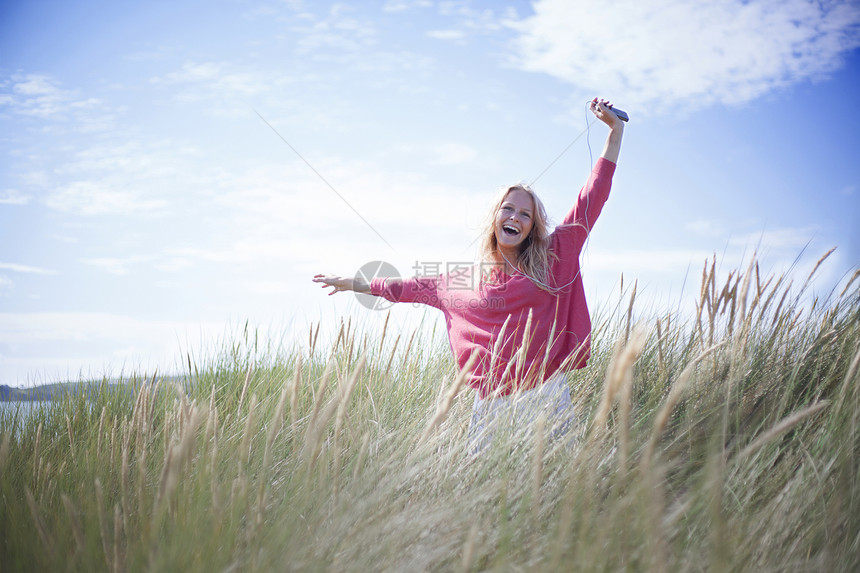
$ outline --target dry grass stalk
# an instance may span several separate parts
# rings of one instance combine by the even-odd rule
[[[838,298],[843,298],[858,277],[860,277],[860,267],[854,273],[841,292]]]
[[[535,444],[533,461],[532,466],[532,502],[531,511],[533,523],[537,526],[538,522],[541,500],[541,488],[543,481],[543,463],[545,444],[545,437],[547,420],[545,415],[541,414],[535,424]]]
[[[241,410],[249,385],[251,377],[252,371],[252,366],[253,365],[249,364],[247,369],[241,394],[236,413],[237,418],[241,414]]]
[[[498,333],[494,342],[490,360],[489,372],[494,372],[498,359],[501,354],[501,348],[505,340],[505,333],[510,322],[512,315],[509,314],[505,320],[499,332]]]
[[[411,362],[408,366],[406,362],[410,354],[413,342],[418,331],[417,328],[413,330],[408,342],[406,348],[404,352],[403,359],[401,366],[401,370],[411,366]]]
[[[476,521],[472,526],[464,543],[460,570],[464,573],[473,570],[475,548],[480,530]]]
[[[790,280],[784,289],[783,294],[778,304],[774,313],[774,317],[770,327],[774,328],[777,322],[783,318],[781,312],[782,307],[790,291],[793,281]],[[785,329],[781,333],[786,334]]]
[[[256,408],[258,400],[255,392],[251,398],[248,413],[246,417],[246,422],[240,449],[241,462],[242,466],[247,465],[250,458],[251,442]]]
[[[390,310],[386,313],[386,317],[383,326],[382,333],[380,337],[378,353],[381,355],[383,350],[384,344],[385,339],[389,322],[391,312]]]
[[[852,360],[844,378],[843,381],[840,393],[840,400],[844,401],[849,399],[847,393],[850,389],[854,389],[857,398],[860,399],[860,392],[856,392],[857,383],[854,379],[860,368],[860,349],[859,347]],[[859,412],[855,409],[854,416],[856,417]]]
[[[742,450],[736,457],[737,460],[742,460],[751,455],[776,437],[787,431],[801,422],[805,419],[815,414],[828,406],[830,402],[827,400],[822,400],[787,417],[776,424],[763,434],[757,438]]]
[[[738,308],[739,306],[738,320],[748,327],[751,322],[754,306],[750,304],[749,315],[747,312],[747,302],[753,269],[755,262],[755,254],[754,254],[744,275],[740,290],[738,296]],[[740,329],[742,325],[740,323],[737,328]],[[743,340],[747,340],[745,336]]]
[[[137,504],[139,508],[142,508],[146,498],[147,472],[147,454],[148,448],[144,446],[140,448],[137,453],[138,453],[137,465],[138,469],[138,481]],[[127,520],[131,508],[126,507],[124,506],[123,518]],[[126,524],[126,531],[129,530],[127,522]]]
[[[308,425],[305,436],[305,443],[303,449],[302,457],[305,461],[307,465],[307,480],[311,479],[312,472],[321,449],[320,440],[328,423],[338,407],[338,401],[336,396],[326,404],[326,405],[321,411],[314,423]]]
[[[543,360],[541,362],[537,378],[539,380],[546,380],[546,367],[550,360],[550,355],[556,341],[555,336],[557,325],[558,307],[556,310],[552,324],[548,334],[544,356]]]
[[[472,353],[461,371],[457,375],[448,392],[438,407],[434,416],[423,432],[418,441],[419,444],[423,443],[444,420],[446,418],[454,399],[460,392],[473,368],[478,357],[477,353]]]
[[[238,476],[232,481],[231,488],[230,505],[234,507],[239,507],[241,499],[245,497],[247,483],[244,476]]]
[[[109,464],[113,465],[114,456],[115,458],[116,433],[117,421],[117,417],[114,417],[111,430],[110,445],[110,449]]]
[[[367,360],[366,354],[363,354],[360,359],[351,376],[347,383],[345,390],[340,398],[337,412],[335,428],[335,439],[336,441],[342,427],[347,408],[352,394],[363,371]]]
[[[209,413],[206,426],[205,437],[207,441],[212,437],[214,431],[216,431],[216,422],[215,389],[215,385],[213,385],[210,392],[209,409]]]
[[[347,320],[346,326],[344,331],[344,335],[341,339],[343,346],[344,350],[351,346],[352,342],[351,331],[351,315]],[[347,358],[351,354],[347,351]]]
[[[656,322],[657,338],[656,343],[657,349],[658,367],[661,377],[665,376],[666,370],[665,364],[665,360],[663,348],[663,336],[661,326],[661,320],[657,318]]]
[[[120,546],[122,535],[122,529],[123,517],[118,504],[115,504],[114,509],[114,531],[113,572],[118,573],[125,570],[123,563],[123,553]]]
[[[75,455],[74,438],[71,425],[70,419],[67,413],[65,417],[67,429],[70,448],[72,457],[76,456]]]
[[[282,427],[289,387],[288,386],[284,386],[281,393],[270,428],[268,432],[265,451],[264,452],[264,460],[268,460],[270,451],[276,437]],[[266,463],[263,467],[267,467]]]
[[[136,427],[140,427],[141,410],[143,409],[142,402],[144,401],[145,385],[139,389],[135,398],[135,403],[132,412],[132,426]]]
[[[361,357],[347,384],[345,392],[340,398],[336,416],[333,442],[334,462],[334,497],[338,495],[340,476],[340,458],[339,439],[344,420],[351,396],[355,388],[366,363],[366,352]]]
[[[364,463],[364,461],[369,450],[370,436],[370,432],[365,432],[362,438],[362,442],[359,450],[359,454],[354,466],[352,477],[353,480],[357,479],[359,473]]]
[[[819,267],[838,247],[833,247],[819,258],[813,267],[806,280],[802,288],[801,287],[801,292],[805,291]]]
[[[105,522],[104,513],[104,503],[102,487],[99,479],[96,477],[94,482],[97,506],[98,517],[102,547],[106,564],[108,570],[112,570],[111,557],[111,553],[109,552],[108,535]]]
[[[643,457],[643,468],[647,468],[651,466],[653,455],[656,445],[666,426],[672,412],[686,389],[689,380],[697,364],[709,354],[727,342],[723,341],[701,353],[684,368],[677,380],[671,387],[669,394],[657,414],[652,429],[651,436]]]
[[[79,554],[84,551],[85,546],[83,528],[74,506],[68,497],[64,493],[60,496],[69,520],[75,542],[75,555]]]
[[[638,283],[638,279],[635,279],[628,307],[627,314],[625,330],[625,344],[629,339],[630,333],[632,325],[632,318],[633,310],[635,299],[637,292]]]
[[[313,355],[318,339],[318,338],[321,322],[318,322],[314,331],[313,341],[311,346],[309,350],[310,355]]]
[[[106,412],[106,406],[103,406],[100,417],[97,438],[97,446],[95,455],[96,459],[100,459],[100,454],[102,441],[102,437]]]
[[[704,345],[704,336],[702,326],[702,312],[704,309],[705,300],[707,299],[707,287],[709,279],[708,276],[708,262],[706,258],[703,270],[700,288],[700,295],[696,303],[696,312],[695,323],[698,329],[702,345]]]
[[[199,409],[193,406],[189,421],[185,426],[178,442],[171,444],[167,454],[167,458],[161,476],[160,485],[153,512],[153,526],[157,521],[172,496],[179,482],[179,475],[185,463],[191,455],[196,437],[196,430],[203,416]]]
[[[628,458],[630,449],[629,444],[629,436],[631,420],[632,393],[633,381],[633,366],[644,348],[647,336],[644,328],[636,327],[626,348],[624,361],[626,365],[620,373],[622,376],[618,383],[617,388],[619,419],[619,459],[622,470],[626,471]]]
[[[214,508],[216,514],[220,512],[221,507],[220,502],[217,474],[218,446],[218,437],[216,432],[213,436],[212,443],[210,451],[209,478],[213,510]]]
[[[772,287],[770,287],[769,293],[765,301],[761,306],[760,311],[760,316],[764,317],[763,316],[773,299],[773,298],[779,291],[784,279],[784,274],[781,274]],[[767,280],[766,286],[772,282],[773,276],[772,276]]]
[[[529,308],[526,322],[524,328],[522,341],[518,350],[515,356],[516,372],[515,379],[516,389],[518,390],[524,379],[524,368],[527,361],[527,353],[532,341],[533,332],[532,328],[533,316],[533,309]]]
[[[347,336],[345,344],[345,352],[346,364],[349,365],[352,361],[353,352],[355,341],[355,334],[357,333],[352,333],[352,336],[349,336],[349,332],[351,328],[351,317],[349,320],[349,324],[347,328]]]
[[[34,445],[33,460],[33,469],[34,487],[38,487],[39,479],[40,446],[43,423],[41,421],[37,428],[36,436]]]
[[[662,468],[658,465],[644,475],[645,490],[647,495],[650,514],[650,523],[646,529],[651,563],[650,572],[663,573],[668,571],[668,556],[669,552],[666,541],[669,536],[665,522],[665,499],[663,485],[664,475]]]
[[[296,436],[296,428],[298,417],[298,392],[301,384],[302,370],[302,359],[301,355],[297,355],[295,369],[290,388],[291,428],[291,435]]]
[[[37,503],[32,493],[29,488],[25,488],[26,500],[39,536],[46,551],[50,554],[54,552],[53,542],[49,535],[49,534],[44,522],[39,514]]]
[[[399,332],[396,337],[389,356],[384,373],[384,377],[388,377],[394,357],[395,357],[399,342],[401,338],[401,334]]]
[[[614,403],[621,398],[625,402],[630,390],[624,387],[632,384],[632,368],[644,347],[646,336],[645,330],[638,326],[633,332],[630,341],[625,345],[623,340],[619,338],[607,371],[600,405],[592,425],[593,432],[606,426],[609,413]],[[626,432],[626,422],[622,421],[624,427],[621,431]],[[624,406],[625,412],[629,412],[629,404]]]
[[[128,513],[128,470],[129,468],[128,463],[129,453],[127,444],[124,444],[122,451],[121,480],[120,479],[121,487],[121,501],[125,512]]]
[[[753,309],[757,308],[758,303],[761,301],[761,297],[768,284],[762,285],[761,280],[759,266],[757,259],[754,264],[755,275],[755,295],[751,304],[751,314]]]
[[[2,441],[0,441],[0,475],[2,475],[4,471],[7,458],[9,453],[10,447],[10,436],[8,432],[4,432],[2,437]]]
[[[330,357],[327,363],[321,379],[319,389],[317,390],[312,390],[314,393],[314,405],[309,422],[309,426],[313,426],[315,423],[321,409],[328,386],[334,364],[334,352]]]

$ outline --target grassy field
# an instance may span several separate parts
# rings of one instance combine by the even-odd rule
[[[465,440],[473,393],[459,390],[459,378],[445,341],[407,332],[366,332],[347,322],[333,340],[319,340],[319,326],[311,326],[307,343],[291,348],[261,347],[253,331],[244,331],[215,356],[188,365],[189,375],[179,382],[159,383],[157,376],[130,381],[133,391],[73,397],[43,404],[20,423],[9,409],[0,414],[0,561],[1,571],[277,571],[282,570],[391,571],[858,571],[860,563],[860,278],[848,276],[836,293],[810,300],[806,276],[793,286],[789,277],[762,277],[754,263],[718,283],[713,265],[705,266],[694,319],[656,312],[643,319],[630,286],[615,311],[607,307],[595,317],[593,356],[587,368],[568,375],[580,421],[575,447],[547,442],[541,422],[498,440],[482,457],[470,456]]]

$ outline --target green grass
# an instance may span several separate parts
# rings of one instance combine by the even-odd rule
[[[155,571],[391,570],[668,571],[855,571],[860,569],[860,314],[857,274],[843,292],[802,304],[804,288],[792,290],[788,278],[762,278],[754,264],[718,286],[713,268],[705,268],[696,319],[656,313],[631,325],[636,291],[629,288],[621,308],[597,314],[592,357],[588,367],[568,375],[580,422],[576,447],[546,442],[540,427],[526,428],[497,441],[482,457],[471,457],[465,441],[473,394],[460,391],[448,410],[440,407],[458,375],[445,340],[406,332],[363,332],[347,322],[334,340],[319,340],[312,325],[307,345],[261,348],[254,332],[246,329],[214,356],[188,365],[189,375],[176,383],[143,378],[128,381],[134,392],[107,391],[43,404],[20,422],[10,409],[0,414],[0,571]]]

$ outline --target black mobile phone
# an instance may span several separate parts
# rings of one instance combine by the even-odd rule
[[[629,122],[629,117],[627,113],[620,109],[613,107],[608,108],[620,119],[625,122]]]

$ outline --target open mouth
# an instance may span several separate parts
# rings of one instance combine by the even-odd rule
[[[503,231],[507,236],[514,237],[520,234],[520,230],[510,225],[503,225],[502,228]]]

